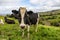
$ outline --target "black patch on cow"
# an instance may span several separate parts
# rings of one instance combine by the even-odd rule
[[[7,17],[4,17],[6,23],[11,24],[15,24],[15,21],[13,20],[7,19]]]
[[[29,19],[32,26],[33,23],[35,25],[37,21],[38,15],[37,13],[33,13],[29,15]]]
[[[37,13],[30,12],[26,12],[24,16],[24,23],[30,25],[34,24],[35,25],[37,21],[38,15]],[[19,14],[19,23],[21,23],[21,14]]]
[[[24,16],[24,23],[30,25],[34,24],[35,25],[37,21],[38,15],[39,14],[32,12],[34,11],[26,11],[25,15]],[[14,15],[15,18],[18,19],[19,23],[21,23],[21,19],[20,8],[19,11],[13,10],[12,11]]]

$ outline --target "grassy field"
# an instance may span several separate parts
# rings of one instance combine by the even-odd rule
[[[30,33],[30,40],[60,40],[60,27],[48,26],[39,24],[38,27],[38,32],[33,31],[36,29],[34,27],[36,26],[32,25],[31,25],[29,33]],[[25,37],[23,38],[21,37],[22,33],[22,31],[20,27],[19,28],[19,24],[17,20],[13,18],[8,18],[10,19],[14,19],[16,23],[17,24],[9,24],[5,23],[4,25],[0,24],[0,40],[28,40],[27,37],[27,31],[25,29]],[[0,16],[0,19],[4,19],[4,17],[2,16]]]
[[[45,25],[53,26],[60,27],[60,10],[54,10],[52,11],[44,12],[40,12],[40,23],[44,25]]]

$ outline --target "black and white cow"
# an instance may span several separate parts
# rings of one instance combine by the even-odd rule
[[[20,26],[23,30],[22,38],[24,35],[24,29],[27,28],[28,34],[28,39],[29,37],[29,31],[30,25],[34,25],[37,24],[35,31],[37,32],[38,25],[39,17],[38,13],[35,13],[31,11],[27,11],[26,8],[22,7],[20,7],[18,12],[19,16],[18,18],[20,25]]]
[[[7,17],[4,17],[6,23],[11,24],[15,24],[15,21],[13,20],[7,19]]]

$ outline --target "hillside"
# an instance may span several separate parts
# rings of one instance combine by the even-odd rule
[[[52,26],[57,26],[58,27],[59,26],[60,28],[60,10],[51,10],[53,11],[46,12],[42,12],[38,13],[40,14],[40,24]]]
[[[59,14],[60,12],[60,8],[59,10],[55,10],[44,12],[37,12],[41,14],[39,15],[46,15],[55,14]]]
[[[60,28],[59,27],[49,26],[39,24],[38,27],[38,32],[33,31],[36,29],[34,27],[36,26],[32,25],[31,24],[30,30],[29,34],[30,32],[30,40],[60,40]],[[27,31],[25,29],[25,37],[23,38],[21,37],[22,33],[22,31],[20,27],[19,28],[19,24],[17,20],[13,18],[8,18],[10,19],[14,19],[16,23],[17,24],[8,24],[6,23],[3,25],[0,24],[0,40],[27,40]],[[0,15],[0,20],[2,18],[3,19],[5,17],[1,16]]]

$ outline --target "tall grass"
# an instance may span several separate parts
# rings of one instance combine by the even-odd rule
[[[48,26],[39,24],[38,26],[38,30],[39,31],[35,32],[35,26],[33,25],[30,26],[30,32],[29,30],[30,36],[30,40],[60,40],[60,28],[58,27]],[[0,40],[28,40],[27,37],[27,29],[25,29],[25,37],[24,38],[20,37],[22,36],[22,31],[20,27],[19,28],[19,24],[17,20],[15,19],[14,19],[16,23],[17,24],[9,24],[5,23],[4,25],[0,24]]]
[[[38,32],[35,32],[35,31],[34,27],[36,27],[32,25],[30,28],[30,32],[29,30],[30,36],[30,40],[60,40],[60,28],[55,27],[45,26],[39,24],[38,28]],[[20,37],[22,36],[22,31],[18,24],[6,24],[4,25],[0,25],[0,39],[3,40],[3,39],[6,40],[27,40],[27,30],[25,30],[25,37],[24,38]]]

